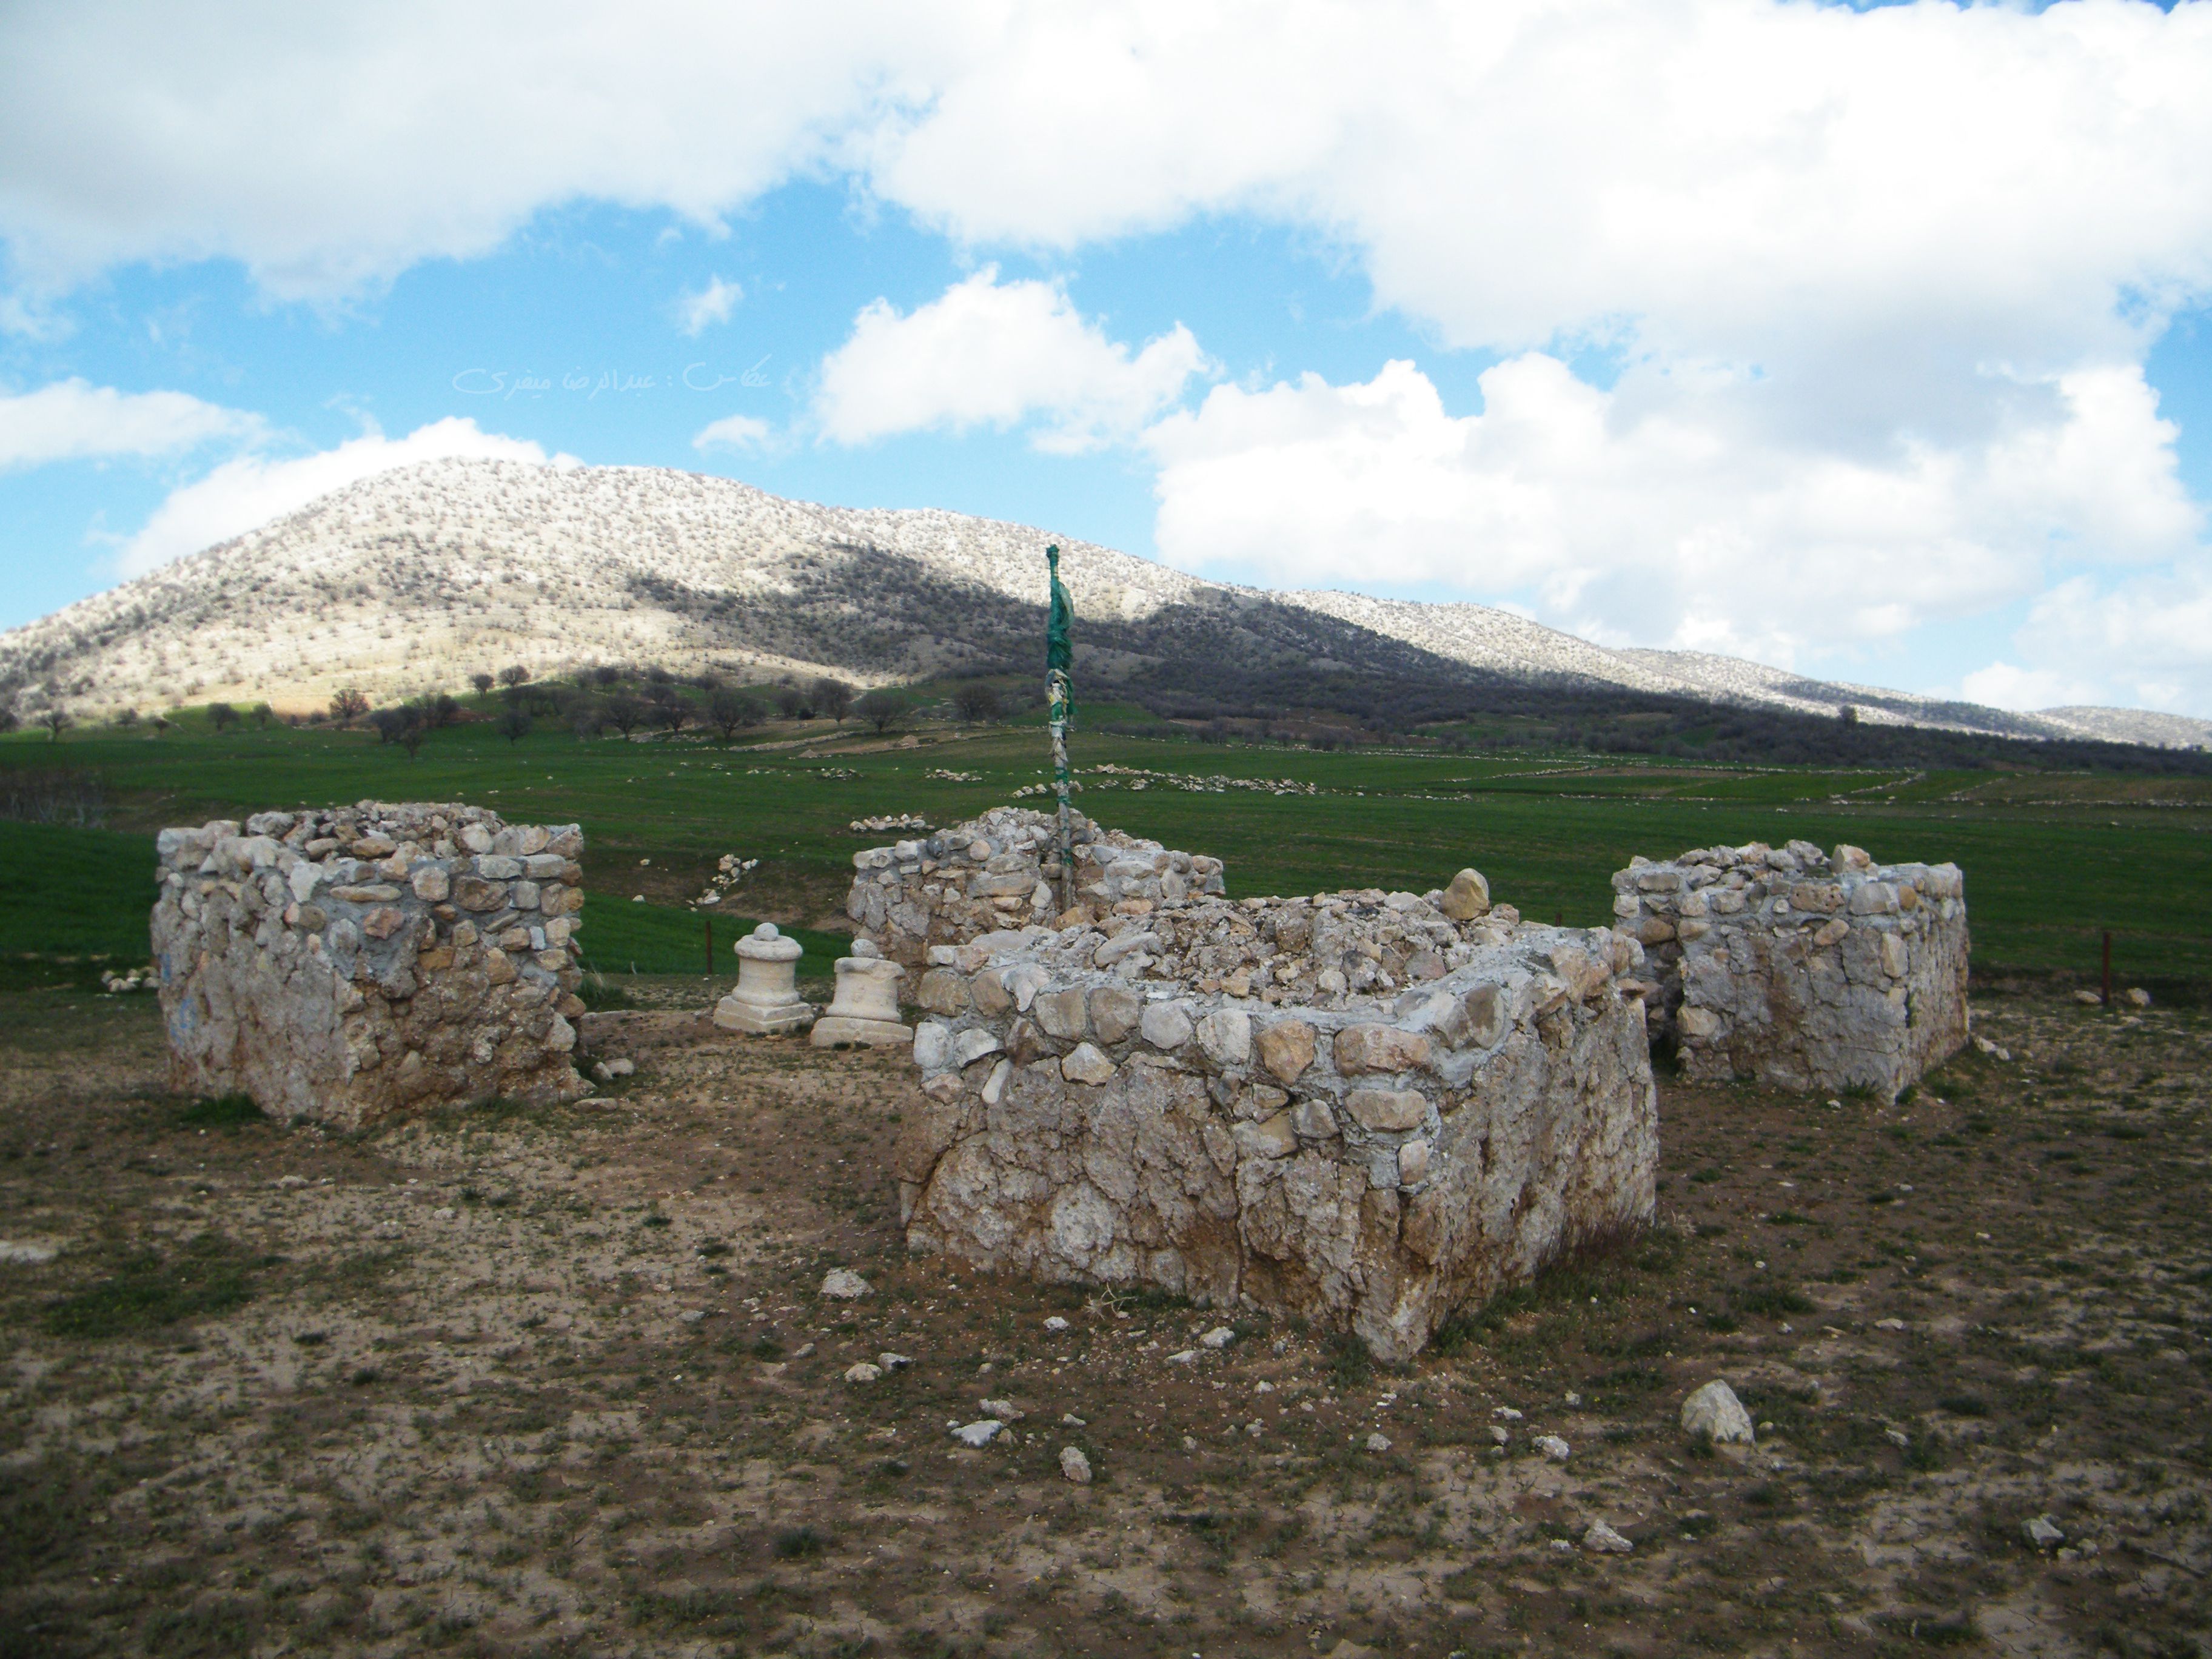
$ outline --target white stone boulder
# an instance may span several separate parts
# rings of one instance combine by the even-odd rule
[[[851,956],[835,963],[836,986],[832,1001],[814,1024],[809,1040],[817,1048],[910,1044],[915,1029],[901,1021],[896,988],[906,969],[898,963],[886,959],[872,940],[855,939]]]

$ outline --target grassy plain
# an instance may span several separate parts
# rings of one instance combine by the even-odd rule
[[[1977,771],[1855,771],[1714,766],[1610,757],[1290,749],[1079,732],[1077,761],[1175,775],[1148,781],[1086,772],[1082,805],[1105,823],[1225,859],[1236,895],[1369,885],[1425,890],[1470,862],[1531,917],[1595,925],[1609,917],[1608,875],[1638,853],[1657,856],[1721,842],[1852,841],[1885,860],[1956,860],[1966,872],[1978,969],[2094,976],[2101,929],[2116,933],[2116,969],[2129,983],[2212,985],[2212,781]],[[1034,727],[919,728],[915,745],[822,721],[758,727],[733,746],[704,732],[587,742],[544,730],[510,744],[484,722],[438,731],[415,757],[361,731],[237,727],[218,733],[189,714],[162,737],[106,730],[0,739],[0,768],[69,766],[98,772],[111,803],[105,836],[0,824],[0,956],[16,964],[108,951],[131,960],[142,946],[152,829],[272,807],[375,798],[467,799],[520,820],[582,822],[588,836],[586,954],[608,970],[688,971],[702,965],[702,922],[688,909],[725,852],[762,860],[728,908],[788,924],[838,927],[851,852],[885,838],[848,830],[853,817],[910,811],[954,823],[1044,779],[1042,743]],[[1199,778],[1296,785],[1297,793],[1237,786],[1176,787]],[[719,921],[723,960],[732,921]]]

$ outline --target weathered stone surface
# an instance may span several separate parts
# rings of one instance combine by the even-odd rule
[[[1260,1030],[1255,1041],[1260,1062],[1268,1073],[1285,1087],[1294,1085],[1316,1058],[1316,1032],[1313,1024],[1300,1019],[1283,1019],[1273,1022]]]
[[[1686,1076],[1699,1081],[1747,1077],[1802,1091],[1869,1087],[1891,1098],[1966,1042],[1968,936],[1962,878],[1954,865],[1876,866],[1862,849],[1839,845],[1832,855],[1805,842],[1777,850],[1762,843],[1693,850],[1663,866],[1640,859],[1614,877],[1616,931],[1649,948],[1650,1021],[1654,1040],[1675,1043]]]
[[[1702,1385],[1685,1399],[1680,1415],[1681,1427],[1686,1433],[1711,1441],[1750,1444],[1756,1439],[1750,1417],[1727,1382],[1717,1379]]]
[[[1431,1046],[1425,1035],[1379,1024],[1364,1024],[1340,1030],[1334,1039],[1337,1069],[1348,1075],[1403,1072],[1425,1065],[1430,1057]]]
[[[1116,831],[1103,830],[1080,814],[1074,815],[1075,893],[1060,895],[1056,817],[1015,807],[1000,807],[969,823],[927,837],[857,853],[847,911],[863,933],[893,959],[919,969],[933,946],[963,945],[1023,921],[1033,925],[1087,922],[1116,912],[1131,914],[1224,891],[1223,867],[1219,860],[1178,852]],[[1109,961],[1138,955],[1145,949],[1140,929],[1115,945]]]
[[[1491,907],[1490,891],[1487,881],[1480,872],[1472,868],[1464,868],[1456,873],[1443,892],[1437,907],[1454,921],[1468,921],[1486,914]]]
[[[863,1045],[900,1045],[911,1042],[914,1029],[901,1021],[896,984],[906,970],[899,964],[884,958],[872,941],[859,939],[853,945],[853,955],[835,963],[836,987],[831,1003],[812,1026],[809,1042],[818,1048]]]
[[[520,930],[520,958],[488,939],[463,912],[513,912],[511,884],[472,873],[472,845],[513,829],[479,807],[366,802],[348,808],[256,815],[246,836],[230,820],[162,831],[157,840],[162,888],[151,920],[175,1089],[201,1095],[246,1092],[270,1114],[356,1127],[398,1111],[499,1097],[537,1102],[575,1098],[590,1091],[570,1061],[580,978],[569,943],[581,921],[566,918],[558,938],[542,928]],[[556,833],[580,852],[581,833],[564,825]]]
[[[1462,927],[1418,897],[1376,893],[1234,903],[1201,899],[1143,918],[1162,951],[1133,981],[1096,963],[1104,924],[1010,934],[961,962],[972,999],[961,1012],[921,1021],[914,1043],[929,1109],[908,1116],[895,1158],[909,1247],[1047,1279],[1157,1285],[1212,1307],[1249,1302],[1357,1334],[1380,1355],[1404,1358],[1451,1313],[1529,1277],[1577,1241],[1650,1218],[1656,1158],[1656,1105],[1639,1002],[1607,933],[1526,927],[1504,906]],[[1029,968],[1042,978],[1029,1017],[986,1008],[973,987]],[[1447,966],[1433,981],[1402,972],[1422,949]],[[1259,990],[1295,984],[1300,1000],[1275,1014]],[[1075,1035],[1073,991],[1080,991],[1088,1034]]]
[[[763,921],[732,947],[739,961],[739,983],[716,1005],[712,1018],[717,1027],[757,1035],[775,1035],[805,1029],[815,1021],[815,1010],[797,994],[796,965],[804,951],[797,940],[783,937],[775,924]]]

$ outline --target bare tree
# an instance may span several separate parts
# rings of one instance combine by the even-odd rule
[[[813,710],[805,693],[794,686],[782,686],[775,694],[777,708],[785,718],[804,720],[812,718]]]
[[[73,724],[72,718],[65,709],[55,706],[43,712],[37,717],[37,723],[48,731],[50,742],[58,741],[61,732]]]
[[[601,686],[612,686],[623,678],[622,670],[617,665],[603,664],[592,669],[592,676]]]
[[[812,682],[811,691],[814,706],[822,713],[831,716],[840,726],[851,712],[855,696],[854,687],[835,677],[823,676]]]
[[[344,722],[361,719],[369,714],[370,705],[366,696],[356,688],[349,687],[341,690],[331,697],[329,705],[330,716],[335,720]]]
[[[756,725],[761,718],[760,706],[751,696],[744,691],[724,688],[713,692],[708,703],[708,719],[720,729],[726,742],[732,742],[738,731]]]
[[[275,712],[270,703],[264,701],[256,703],[249,712],[249,717],[258,729],[266,730],[275,717]]]
[[[691,718],[694,712],[688,702],[671,687],[656,685],[652,698],[651,718],[658,724],[672,734],[681,732]]]
[[[228,702],[214,702],[208,706],[208,713],[210,723],[218,733],[238,721],[239,714],[235,708]]]
[[[509,688],[518,688],[531,680],[532,675],[530,669],[521,664],[510,665],[499,671],[497,679],[501,685]]]
[[[963,684],[954,691],[953,701],[956,710],[963,720],[974,724],[997,719],[1002,707],[998,688],[984,682],[969,681]]]
[[[500,717],[495,729],[513,744],[529,734],[533,725],[532,715],[520,706],[509,707]]]
[[[634,732],[642,722],[646,714],[645,705],[637,698],[623,694],[608,698],[604,705],[606,719],[626,738]]]
[[[494,675],[488,672],[480,671],[471,676],[471,682],[480,696],[489,695],[496,682]]]
[[[573,729],[580,741],[588,742],[598,736],[605,722],[605,714],[599,704],[589,697],[579,696],[571,702],[567,712]]]
[[[883,688],[868,692],[859,699],[855,705],[855,712],[880,734],[903,720],[910,711],[910,702],[903,692],[891,688]]]
[[[138,724],[140,718],[138,712],[133,708],[126,707],[118,711],[114,718],[115,726],[125,730],[132,729]]]

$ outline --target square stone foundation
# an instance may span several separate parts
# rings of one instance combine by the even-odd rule
[[[1653,1212],[1658,1118],[1641,1000],[1621,983],[1642,952],[1613,934],[1522,926],[1508,909],[1456,924],[1430,898],[1371,892],[1292,900],[1198,900],[1109,933],[1097,927],[993,935],[939,957],[914,1045],[927,1097],[898,1143],[896,1170],[909,1247],[1051,1280],[1160,1286],[1212,1307],[1259,1306],[1357,1334],[1381,1358],[1411,1356],[1450,1315],[1525,1280],[1576,1245],[1650,1221]],[[1352,972],[1367,976],[1369,994],[1346,989]]]
[[[160,834],[161,891],[150,923],[175,1090],[210,1097],[242,1091],[271,1115],[354,1127],[392,1114],[501,1097],[543,1103],[590,1093],[571,1061],[580,1004],[572,940],[580,924],[582,836],[575,826],[508,826],[489,811],[456,805],[366,803],[325,811],[273,812]]]
[[[1655,1036],[1674,1042],[1686,1077],[1702,1082],[1747,1079],[1799,1091],[1868,1090],[1891,1100],[1967,1040],[1968,933],[1962,876],[1954,864],[1875,866],[1862,849],[1839,845],[1832,855],[1803,841],[1777,849],[1760,843],[1693,850],[1665,863],[1638,859],[1614,877],[1616,928],[1644,945]]]

